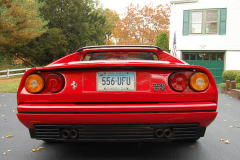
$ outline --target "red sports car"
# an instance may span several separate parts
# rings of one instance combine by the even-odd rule
[[[32,68],[25,73],[21,81],[17,95],[18,111],[17,115],[20,121],[29,129],[31,138],[47,141],[57,140],[62,141],[146,141],[177,140],[196,140],[204,136],[206,129],[217,116],[217,111],[218,93],[215,81],[211,73],[204,67],[191,65],[163,51],[162,49],[155,46],[96,46],[82,48],[74,53],[64,57],[44,67]]]

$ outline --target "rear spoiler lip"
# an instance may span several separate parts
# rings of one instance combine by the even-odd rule
[[[98,46],[89,46],[83,47],[77,50],[76,52],[77,52],[88,49],[92,49],[107,48],[129,48],[127,47],[134,48],[149,48],[160,49],[158,50],[163,51],[163,49],[157,46],[149,45],[100,45]]]
[[[155,68],[171,68],[190,69],[190,70],[198,68],[198,66],[192,65],[183,64],[167,63],[158,63],[160,64],[153,63],[137,64],[133,64],[127,63],[129,64],[117,63],[104,63],[86,64],[75,64],[61,63],[63,64],[59,64],[43,67],[37,67],[36,70],[57,70],[68,69],[66,70],[73,69],[80,69],[78,70],[84,69],[82,70],[94,68],[96,69],[105,68],[130,68],[144,68],[148,69]]]

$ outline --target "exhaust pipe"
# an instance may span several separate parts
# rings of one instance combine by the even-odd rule
[[[69,134],[69,137],[73,139],[77,137],[77,131],[75,130],[71,130]]]
[[[172,134],[171,130],[169,129],[165,129],[163,133],[163,134],[166,138],[170,138]]]
[[[61,137],[65,139],[68,138],[70,131],[68,130],[63,130],[61,133]]]
[[[161,129],[157,129],[155,132],[155,134],[157,137],[158,138],[164,137],[163,136],[163,130]]]

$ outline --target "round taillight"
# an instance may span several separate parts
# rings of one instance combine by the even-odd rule
[[[207,75],[203,73],[199,72],[196,72],[198,73],[193,73],[195,74],[191,75],[190,80],[190,86],[193,90],[198,91],[204,91],[206,88],[207,90],[207,88],[209,84],[209,80]]]
[[[49,75],[48,75],[45,81],[45,85],[47,90],[54,93],[57,92],[61,91],[64,85],[64,79],[62,75],[57,73],[53,73]]]
[[[42,91],[44,87],[44,79],[41,75],[37,74],[33,74],[29,76],[28,76],[25,82],[25,86],[27,90],[28,91],[32,93],[37,93]]]
[[[188,84],[188,78],[185,74],[181,72],[176,72],[178,73],[174,73],[170,76],[169,80],[169,84],[172,89],[179,92],[183,91],[187,88]]]

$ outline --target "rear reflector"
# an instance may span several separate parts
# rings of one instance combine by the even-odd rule
[[[48,75],[45,82],[46,88],[48,91],[56,93],[54,92],[58,92],[61,91],[64,85],[64,79],[62,75],[57,73],[53,73],[49,75]]]
[[[27,90],[28,91],[32,93],[37,93],[42,91],[44,87],[44,79],[41,75],[37,74],[33,74],[29,76],[28,76],[25,82],[25,86]]]
[[[183,91],[187,88],[188,84],[188,78],[185,74],[181,72],[177,72],[177,73],[172,74],[169,79],[169,84],[172,89],[179,92]]]
[[[193,90],[198,91],[204,91],[206,88],[207,90],[207,88],[209,84],[209,80],[207,75],[203,73],[199,72],[197,73],[193,73],[195,74],[191,75],[190,80],[190,85]]]

